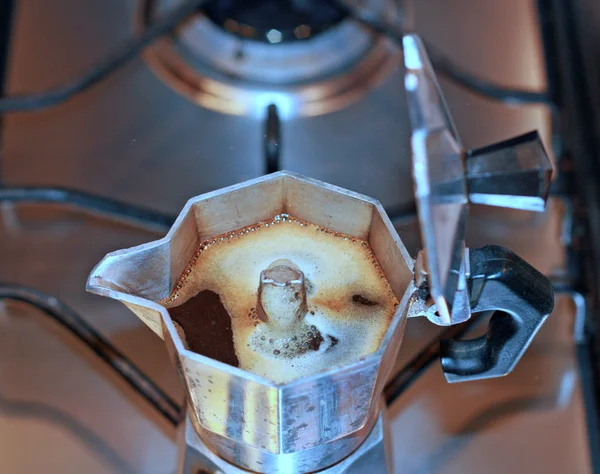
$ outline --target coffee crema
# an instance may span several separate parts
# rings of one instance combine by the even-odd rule
[[[185,345],[191,350],[281,383],[353,362],[377,349],[399,304],[367,241],[332,231],[282,213],[272,219],[209,239],[201,244],[170,296],[161,302],[168,310]],[[274,284],[273,300],[267,300],[268,293],[262,282]],[[296,313],[290,313],[287,307],[293,307]],[[267,316],[268,311],[281,318]]]

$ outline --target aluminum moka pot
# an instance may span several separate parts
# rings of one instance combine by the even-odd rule
[[[528,135],[512,142],[467,154],[460,145],[424,49],[416,35],[404,40],[406,97],[410,114],[415,190],[424,247],[415,260],[409,254],[380,203],[374,199],[289,172],[279,172],[190,199],[166,236],[158,241],[110,253],[92,270],[86,289],[123,302],[163,340],[186,388],[189,417],[197,435],[210,450],[233,466],[260,473],[304,473],[322,470],[345,459],[365,441],[379,417],[381,394],[395,362],[408,317],[424,316],[437,325],[460,324],[477,312],[495,310],[485,337],[470,341],[443,341],[441,365],[448,380],[452,382],[505,375],[512,369],[553,307],[553,293],[550,281],[510,251],[499,247],[467,249],[463,240],[468,201],[542,209],[552,169],[536,135]],[[285,213],[332,230],[368,241],[400,304],[377,350],[359,360],[286,383],[279,383],[187,350],[166,309],[157,302],[167,298],[199,246],[205,240]]]

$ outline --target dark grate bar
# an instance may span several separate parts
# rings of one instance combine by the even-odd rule
[[[277,107],[275,104],[270,104],[267,108],[264,130],[264,143],[265,169],[267,174],[280,171],[281,125]]]

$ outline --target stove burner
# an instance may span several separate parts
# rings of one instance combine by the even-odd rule
[[[282,119],[298,116],[314,116],[338,110],[358,100],[396,70],[401,58],[399,48],[387,39],[345,16],[343,12],[324,0],[210,0],[203,10],[181,27],[172,37],[160,40],[147,49],[144,57],[151,67],[169,86],[199,105],[222,113],[254,116],[264,120],[269,105],[275,105]],[[156,17],[185,0],[143,0],[138,28],[143,29],[153,22]],[[392,19],[399,19],[399,12],[395,0],[362,0],[364,8]]]
[[[227,31],[245,39],[262,41],[273,44],[309,39],[325,31],[338,24],[345,19],[345,13],[332,2],[321,0],[212,0],[204,7],[204,12],[213,22]]]

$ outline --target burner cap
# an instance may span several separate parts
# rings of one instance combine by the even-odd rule
[[[223,29],[241,38],[266,42],[272,44],[309,39],[340,23],[345,17],[344,11],[333,3],[321,0],[210,0],[203,10],[206,16]]]
[[[183,24],[169,37],[159,39],[146,49],[143,56],[155,72],[171,87],[199,105],[224,113],[264,118],[269,105],[276,105],[283,119],[299,116],[314,116],[338,110],[358,100],[396,71],[401,59],[400,48],[383,36],[344,16],[344,12],[325,0],[209,0],[199,12]],[[159,16],[187,0],[142,0],[138,26],[144,30]],[[363,0],[363,7],[370,12],[400,21],[400,11],[394,0]]]

